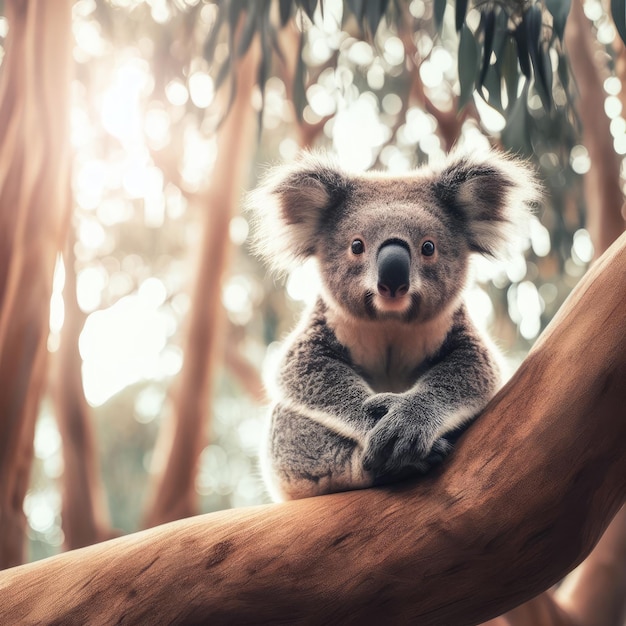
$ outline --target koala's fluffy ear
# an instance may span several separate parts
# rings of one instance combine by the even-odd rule
[[[446,209],[461,221],[471,249],[484,255],[495,256],[507,255],[507,249],[526,234],[530,214],[541,198],[541,188],[531,167],[521,160],[494,151],[481,155],[453,155],[435,177],[435,194]]]
[[[328,157],[305,153],[294,164],[278,166],[271,170],[254,191],[249,194],[246,205],[252,213],[255,252],[264,257],[274,271],[283,271],[315,254],[320,225],[328,211],[337,206],[345,197],[348,192],[348,178]]]

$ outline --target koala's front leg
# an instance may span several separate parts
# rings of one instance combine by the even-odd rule
[[[445,343],[437,362],[420,378],[412,389],[400,394],[384,393],[374,395],[364,403],[364,411],[378,421],[369,434],[363,457],[364,470],[374,473],[376,484],[395,478],[426,471],[444,458],[452,447],[446,436],[471,420],[483,409],[497,389],[500,379],[500,372],[490,351],[480,340],[472,329],[461,327],[453,329]]]
[[[377,420],[363,411],[363,404],[374,392],[351,364],[345,350],[337,341],[322,319],[315,320],[304,335],[298,337],[286,352],[279,375],[279,391],[273,408],[263,463],[264,475],[274,499],[292,499],[332,492],[371,486],[374,477],[363,467],[362,457],[367,435]]]

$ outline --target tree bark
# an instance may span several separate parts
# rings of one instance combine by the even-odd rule
[[[207,415],[210,405],[217,358],[222,348],[220,339],[223,322],[223,308],[221,302],[221,289],[230,250],[229,225],[240,199],[255,139],[254,126],[256,115],[251,103],[251,94],[255,84],[259,50],[254,42],[244,58],[240,60],[236,69],[237,95],[227,117],[218,132],[218,160],[213,171],[208,191],[195,199],[202,202],[205,213],[199,262],[192,297],[192,305],[184,352],[184,362],[176,390],[173,420],[165,424],[160,434],[155,451],[155,465],[164,469],[157,472],[153,488],[153,497],[148,507],[145,522],[147,527],[193,515],[198,512],[195,479],[198,459],[206,443]]]
[[[505,612],[551,586],[588,554],[626,497],[626,387],[626,238],[624,234],[584,277],[516,373],[461,440],[457,449],[441,469],[421,479],[385,488],[351,492],[201,516],[107,542],[0,573],[0,622],[9,623],[150,623],[197,623],[211,619],[219,623],[326,622],[364,623],[373,621],[430,624],[473,624]]]
[[[56,255],[61,249],[68,222],[69,170],[68,120],[72,41],[71,32],[71,0],[61,0],[54,3],[31,0],[13,0],[6,3],[6,16],[10,26],[0,82],[0,125],[2,136],[0,147],[0,382],[0,543],[0,569],[23,562],[25,521],[22,505],[28,484],[33,453],[33,435],[40,397],[44,386],[49,325],[49,306]]]

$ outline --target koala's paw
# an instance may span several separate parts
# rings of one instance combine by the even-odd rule
[[[424,473],[442,461],[451,449],[451,445],[446,438],[435,439],[434,424],[413,405],[407,397],[398,394],[384,393],[372,397],[364,403],[364,410],[371,418],[376,418],[377,422],[370,432],[367,441],[362,460],[363,468],[378,477],[404,476],[408,474]]]

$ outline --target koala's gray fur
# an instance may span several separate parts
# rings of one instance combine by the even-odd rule
[[[505,250],[541,194],[528,166],[495,152],[482,156],[453,156],[437,170],[423,168],[402,176],[374,173],[350,175],[323,157],[307,155],[293,165],[275,168],[249,199],[257,224],[257,248],[275,269],[283,270],[314,256],[320,271],[322,288],[316,303],[289,338],[281,361],[267,439],[262,452],[262,465],[270,493],[277,501],[375,485],[425,471],[448,454],[451,434],[470,422],[484,407],[500,385],[499,354],[470,321],[462,297],[470,255],[475,252],[495,257]],[[390,269],[381,260],[382,248],[399,254],[405,284],[387,289],[381,276]]]

